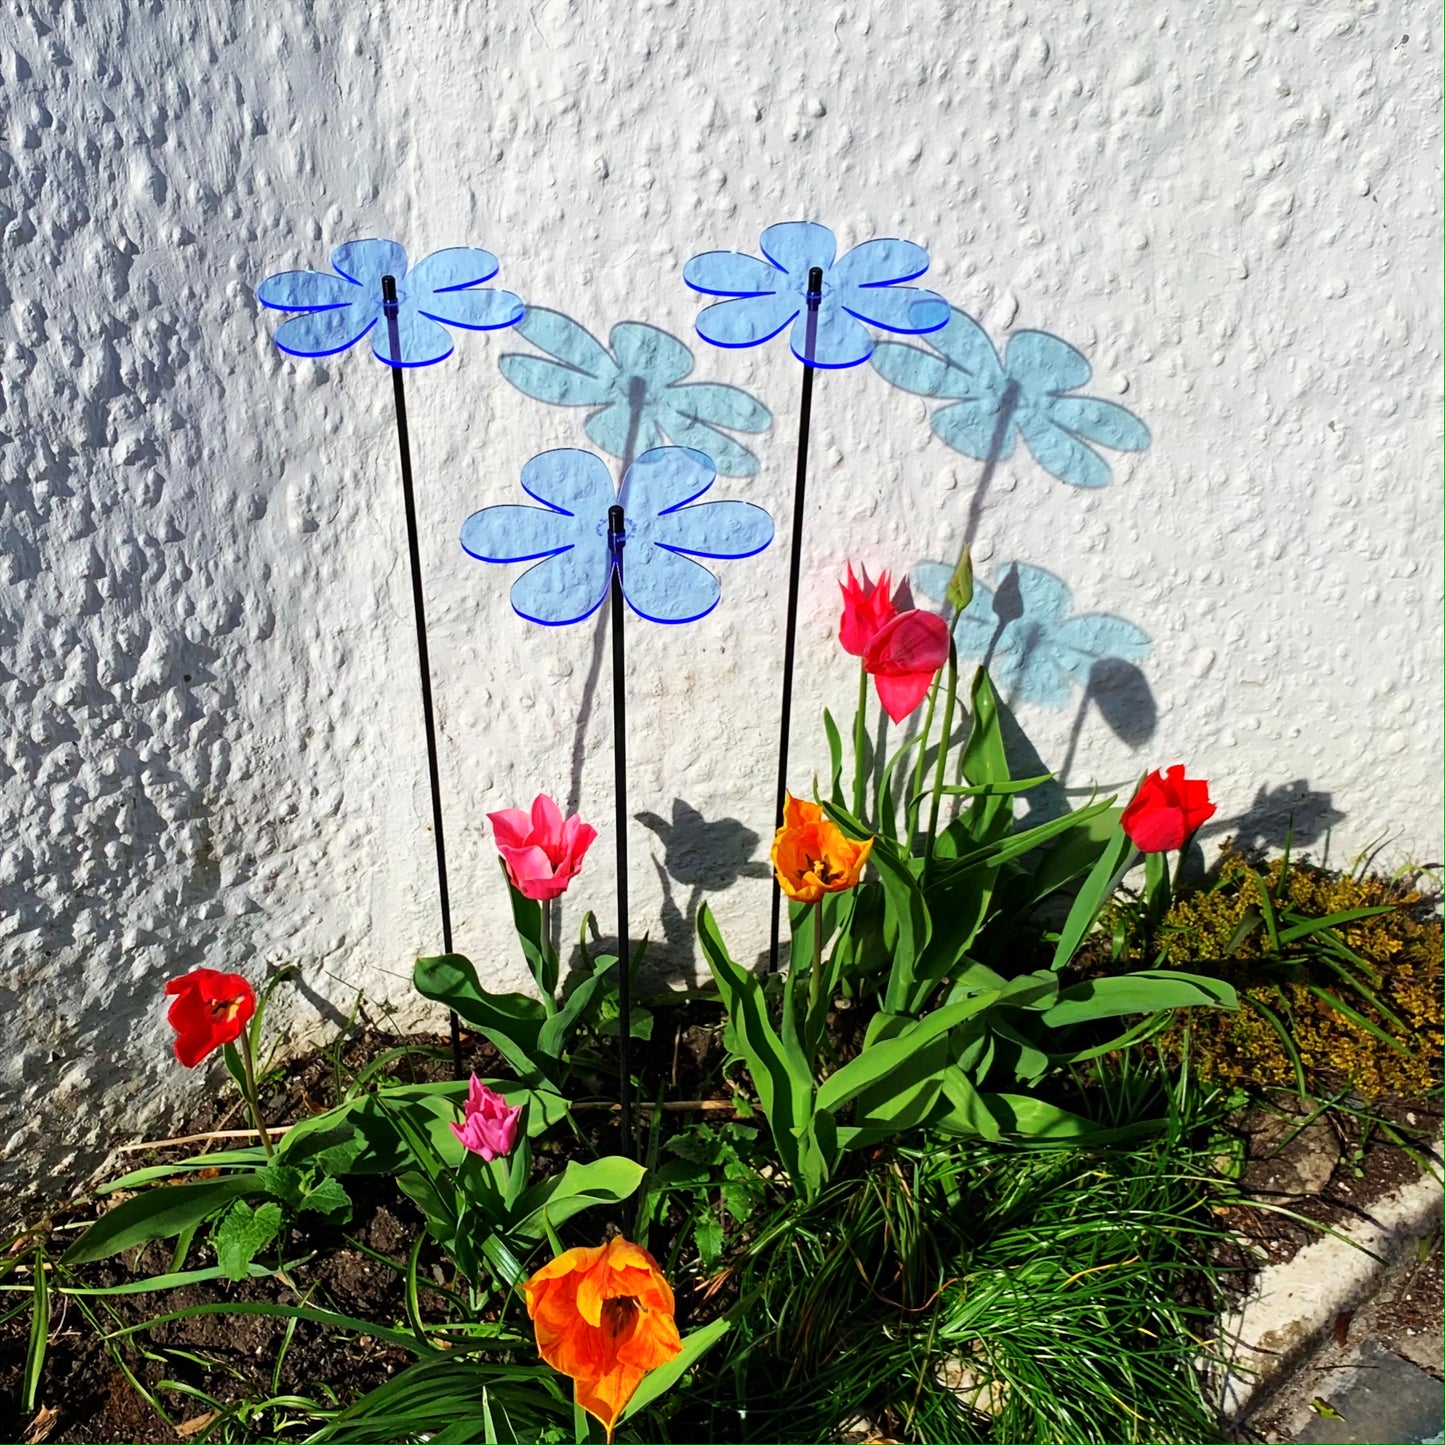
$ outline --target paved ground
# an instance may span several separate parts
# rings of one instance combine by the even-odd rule
[[[1333,1333],[1254,1419],[1242,1438],[1275,1442],[1331,1442],[1340,1445],[1445,1445],[1445,1414],[1442,1410],[1442,1250],[1438,1231],[1412,1249],[1383,1279],[1373,1299],[1354,1313],[1337,1317]]]

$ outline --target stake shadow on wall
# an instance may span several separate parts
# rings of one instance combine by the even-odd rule
[[[543,354],[507,353],[497,363],[505,378],[522,393],[546,404],[586,410],[583,432],[598,449],[618,459],[620,475],[642,451],[669,443],[692,447],[711,457],[720,476],[753,477],[760,470],[756,455],[729,433],[765,433],[772,425],[770,409],[740,388],[718,383],[685,381],[694,368],[693,352],[674,335],[641,321],[623,321],[613,326],[606,346],[571,316],[532,306],[514,330]],[[608,612],[603,608],[594,622],[592,648],[574,730],[567,814],[580,808],[587,731],[595,702],[607,634]]]

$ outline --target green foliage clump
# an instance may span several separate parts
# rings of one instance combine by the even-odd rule
[[[1282,857],[1259,870],[1243,854],[1226,847],[1212,888],[1179,898],[1164,917],[1156,939],[1164,964],[1219,976],[1236,986],[1241,1006],[1237,1012],[1194,1011],[1171,1028],[1164,1041],[1178,1051],[1188,1028],[1190,1058],[1206,1077],[1228,1084],[1299,1086],[1316,1095],[1345,1085],[1369,1100],[1384,1094],[1420,1096],[1440,1084],[1442,1023],[1442,927],[1418,893],[1386,877],[1343,875]],[[1367,909],[1389,910],[1307,931],[1304,923]]]

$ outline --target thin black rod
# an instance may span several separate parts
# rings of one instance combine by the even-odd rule
[[[391,369],[410,564],[433,821],[438,890],[444,952],[453,953],[451,917],[427,633],[406,406],[403,367],[392,364]],[[382,278],[383,308],[392,358],[401,358],[395,277],[388,275]],[[461,1078],[462,1069],[459,1017],[453,1012],[449,1014],[454,1077]]]
[[[608,513],[609,543],[614,563],[611,580],[611,616],[613,724],[617,888],[620,1124],[623,1154],[630,1156],[634,1149],[632,1132],[630,999],[631,979],[628,897],[626,709],[624,630],[624,600],[622,586],[623,551],[625,544],[625,520],[622,506],[613,504]]]
[[[801,396],[785,640],[775,816],[775,829],[783,827],[792,705],[792,691],[805,503],[808,449],[814,374],[813,364],[823,273],[821,267],[810,268],[808,279],[806,339]],[[776,972],[779,965],[781,925],[781,890],[774,874],[772,892],[769,961],[769,972]]]

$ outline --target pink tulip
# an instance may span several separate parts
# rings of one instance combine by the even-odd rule
[[[942,617],[926,611],[916,609],[903,612],[884,625],[871,640],[863,659],[866,671],[873,676],[879,700],[893,722],[898,723],[908,716],[925,697],[936,673],[949,656],[949,627]]]
[[[507,1155],[515,1144],[522,1106],[509,1107],[502,1096],[487,1088],[474,1073],[471,1078],[462,1125],[450,1124],[452,1132],[468,1151],[480,1155],[485,1162]]]
[[[576,815],[564,819],[556,802],[540,793],[533,803],[530,816],[518,808],[489,813],[498,849],[504,860],[510,881],[527,898],[544,903],[562,895],[580,869],[586,851],[598,833]]]

